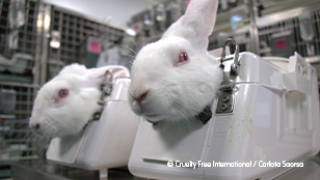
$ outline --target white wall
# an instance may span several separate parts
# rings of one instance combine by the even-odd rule
[[[129,21],[131,16],[146,9],[150,4],[150,3],[154,4],[154,1],[138,0],[43,0],[46,2],[79,12],[94,17],[106,20],[112,19],[114,23],[117,23],[122,26],[126,26]]]

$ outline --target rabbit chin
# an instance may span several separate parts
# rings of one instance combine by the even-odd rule
[[[204,107],[198,107],[194,106],[190,107],[187,107],[183,105],[175,105],[175,103],[169,103],[171,104],[170,106],[167,102],[162,104],[154,103],[140,104],[140,105],[133,103],[135,102],[130,102],[130,106],[132,110],[136,115],[141,116],[146,120],[151,123],[156,123],[162,121],[181,121],[185,120],[194,119],[197,114],[202,111]]]
[[[183,121],[193,119],[195,119],[195,116],[201,111],[192,113],[186,111],[183,109],[175,109],[177,110],[173,111],[157,112],[157,114],[145,114],[141,116],[146,120],[151,123],[156,123],[162,121],[167,121],[165,122],[172,121]]]
[[[80,132],[79,130],[75,129],[72,127],[67,127],[61,128],[61,126],[57,132],[56,130],[57,128],[50,126],[42,126],[42,128],[36,129],[38,130],[32,129],[33,133],[35,133],[37,135],[49,138],[63,137],[72,136],[79,134]]]
[[[65,116],[62,115],[53,117],[52,116],[40,115],[36,113],[33,113],[32,117],[30,119],[29,125],[33,133],[37,134],[37,135],[51,138],[58,137],[62,137],[79,135],[79,134],[82,130],[86,124],[88,120],[83,117],[78,116],[76,119],[69,118],[69,119]]]
[[[46,123],[45,124],[40,123],[40,127],[37,129],[36,129],[33,127],[31,127],[33,133],[37,135],[49,138],[62,137],[78,135],[81,131],[81,129],[73,127],[58,127],[51,125],[50,125]]]

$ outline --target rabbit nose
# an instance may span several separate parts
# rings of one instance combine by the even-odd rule
[[[147,96],[149,92],[149,90],[145,91],[139,94],[132,95],[132,98],[139,103],[141,103],[141,101],[145,99]]]
[[[31,125],[31,128],[35,130],[39,130],[40,126],[40,124],[38,123]]]

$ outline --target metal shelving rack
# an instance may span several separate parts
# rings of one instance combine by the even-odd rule
[[[294,39],[293,42],[294,49],[300,54],[305,57],[310,61],[313,59],[312,61],[320,61],[320,2],[318,4],[310,6],[296,8],[289,10],[264,16],[258,19],[258,26],[259,36],[260,42],[268,42],[272,34],[284,31],[292,31]],[[312,21],[313,31],[315,35],[311,43],[315,47],[314,50],[315,50],[314,55],[308,55],[306,48],[307,43],[300,37],[299,22],[298,18],[299,14],[306,11],[310,13]],[[264,50],[262,49],[260,53],[271,52],[267,50],[269,49]]]
[[[153,25],[148,26],[144,24],[144,14],[149,10],[146,10],[135,15],[131,17],[131,21],[129,22],[129,26],[133,27],[137,32],[138,36],[136,40],[136,43],[139,49],[148,43],[156,41],[161,38],[162,35],[165,30],[166,29],[181,16],[183,15],[186,9],[186,4],[189,0],[170,0],[163,3],[165,11],[166,20],[164,22],[160,22],[154,21]],[[155,12],[158,6],[154,6],[151,8],[153,13],[152,14],[154,19],[156,15],[156,13]],[[134,28],[135,26],[139,27],[139,29]]]
[[[25,15],[25,25],[19,28],[18,44],[18,48],[13,50],[8,48],[7,43],[8,45],[8,38],[7,38],[10,33],[9,23],[8,16],[9,12],[10,0],[4,0],[0,1],[0,52],[5,56],[9,58],[15,53],[17,52],[21,52],[33,55],[34,56],[35,55],[36,41],[36,35],[37,37],[36,30],[36,26],[38,10],[38,3],[34,0],[26,0],[25,7],[26,10]]]
[[[264,2],[271,7],[263,11],[261,17],[256,17],[257,21],[257,25],[259,42],[259,46],[260,48],[257,53],[261,56],[267,56],[274,55],[270,46],[270,41],[273,35],[278,34],[282,32],[292,32],[291,39],[292,43],[291,44],[294,50],[298,52],[301,55],[317,69],[318,75],[318,83],[320,88],[320,21],[320,2],[312,0],[300,1],[293,0],[295,1],[290,1],[291,4],[286,5],[285,2],[276,6],[269,2]],[[307,12],[310,14],[312,29],[314,35],[310,41],[308,42],[302,39],[299,24],[299,14]],[[311,45],[312,53],[308,49]]]
[[[32,83],[19,83],[0,81],[0,89],[5,89],[14,90],[16,94],[16,100],[14,112],[11,114],[6,114],[2,113],[0,119],[0,166],[3,166],[14,160],[23,160],[37,159],[41,155],[40,148],[35,145],[39,143],[38,138],[32,136],[31,132],[28,125],[30,115],[35,94],[40,86]],[[9,15],[11,0],[2,0],[0,3],[0,51],[1,55],[9,59],[16,53],[21,53],[30,55],[34,58],[36,57],[37,41],[37,23],[39,6],[39,2],[32,0],[25,0],[25,17],[24,19],[25,23],[20,27],[14,29],[10,28]],[[8,48],[9,41],[8,36],[14,31],[18,31],[17,36],[18,39],[16,48]],[[32,70],[36,62],[35,60],[28,62],[26,74],[22,76],[29,77],[31,82],[33,78]],[[45,140],[44,143],[42,147],[46,146]],[[6,172],[1,170],[2,174]]]
[[[37,159],[43,157],[46,148],[50,140],[33,135],[28,125],[34,99],[39,88],[43,84],[47,81],[47,72],[48,60],[55,59],[62,61],[67,65],[75,62],[82,63],[80,50],[88,36],[93,36],[98,38],[103,34],[104,38],[111,45],[124,35],[124,28],[76,12],[53,5],[45,3],[40,0],[25,0],[24,9],[25,11],[24,24],[15,30],[18,30],[18,39],[17,48],[13,49],[8,47],[8,35],[13,32],[11,27],[10,29],[9,19],[10,3],[16,2],[16,0],[0,0],[0,54],[6,58],[11,59],[15,53],[22,53],[31,55],[34,60],[28,64],[27,70],[27,74],[19,74],[22,76],[30,78],[30,83],[14,82],[4,81],[0,80],[0,89],[14,90],[16,99],[14,112],[11,114],[0,114],[0,167],[7,166],[11,161],[20,160]],[[60,48],[56,49],[50,46],[51,34],[52,30],[61,32],[61,41]],[[5,71],[0,74],[11,74],[13,73]],[[0,174],[3,174],[2,169]]]
[[[77,13],[70,13],[70,11],[59,7],[53,6],[51,12],[51,31],[59,31],[61,34],[61,46],[59,49],[49,48],[49,58],[59,59],[63,61],[67,64],[76,62],[81,63],[81,60],[79,52],[87,37],[90,36],[99,37],[103,34],[108,34],[108,40],[111,45],[117,40],[124,35],[124,30],[112,27],[105,22],[101,22],[89,19]]]
[[[280,1],[270,0],[243,0],[235,7],[228,9],[228,11],[218,9],[218,12],[215,26],[212,34],[209,38],[208,50],[210,50],[221,47],[226,39],[230,37],[234,38],[240,46],[240,51],[249,51],[262,56],[278,56],[278,54],[273,54],[270,45],[270,39],[274,34],[285,31],[291,31],[293,35],[293,49],[303,56],[307,61],[311,63],[320,71],[320,4],[318,0],[307,0],[303,1],[295,0],[284,0]],[[300,35],[299,22],[299,15],[303,12],[309,12],[311,16],[314,35],[313,39],[311,41],[307,42],[302,39]],[[157,40],[161,38],[161,32],[156,33],[152,32],[153,36],[144,36],[143,31],[139,32],[138,44],[144,45]],[[244,19],[244,26],[232,31],[229,21],[230,17],[238,14],[242,14]],[[139,24],[143,27],[143,11],[132,18],[132,25]],[[307,50],[307,45],[314,47],[314,52],[311,56]],[[180,12],[179,8],[173,7],[167,7],[167,11],[175,11]],[[172,22],[178,18],[166,21],[172,21]],[[320,72],[318,77],[320,80]],[[184,13],[182,12],[180,16]]]
[[[236,39],[239,44],[246,44],[246,48],[242,48],[242,50],[250,51],[260,55],[261,56],[268,56],[273,55],[269,46],[270,39],[273,34],[285,31],[291,31],[293,34],[293,49],[306,58],[306,60],[313,63],[320,61],[320,16],[320,5],[318,1],[312,0],[302,1],[292,0],[294,1],[285,0],[280,2],[276,1],[254,0],[248,0],[247,9],[242,11],[248,13],[248,22],[245,17],[245,20],[246,25],[236,30],[230,30],[230,27],[223,26],[223,24],[219,24],[219,19],[228,19],[231,15],[223,14],[218,14],[217,19],[217,23],[213,33],[210,39],[209,49],[220,47],[222,43],[218,43],[219,39],[219,33],[226,37],[232,37]],[[307,43],[300,37],[299,22],[298,16],[302,13],[308,11],[311,15],[313,30],[315,35],[311,43],[315,50],[314,55],[308,55],[306,48]],[[258,6],[259,4],[265,7],[260,13],[260,18],[258,15]],[[239,42],[237,35],[241,37]]]
[[[213,32],[209,39],[209,50],[223,46],[220,42],[221,38],[219,32],[224,32],[223,36],[227,36],[232,37],[238,39],[242,43],[246,43],[242,46],[247,50],[252,50],[253,46],[247,41],[249,41],[247,36],[250,36],[250,26],[245,26],[244,30],[240,30],[232,31],[229,21],[230,17],[237,14],[243,14],[245,19],[244,20],[247,25],[250,21],[249,16],[250,11],[249,6],[246,0],[242,0],[237,7],[226,10],[219,9],[218,13],[215,27]],[[148,11],[143,11],[133,16],[129,24],[134,30],[136,25],[139,29],[137,33],[138,35],[136,42],[140,49],[143,45],[159,40],[165,30],[159,31],[157,28],[157,22],[152,26],[148,26],[144,25],[144,14]],[[163,3],[166,11],[165,29],[167,28],[175,21],[185,13],[187,0],[174,0]],[[155,12],[156,6],[152,8]],[[144,31],[150,31],[147,33]],[[224,37],[224,41],[227,37]]]

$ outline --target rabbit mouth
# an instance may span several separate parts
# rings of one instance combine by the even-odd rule
[[[159,117],[161,115],[157,114],[145,114],[145,116],[150,118]]]
[[[161,121],[162,120],[162,116],[159,114],[146,114],[144,115],[143,115],[147,121],[151,123],[155,123]]]
[[[56,130],[53,128],[46,126],[43,125],[45,124],[39,124],[38,127],[39,128],[31,127],[32,132],[36,135],[46,137],[51,138],[55,137]]]
[[[153,125],[156,125],[160,122],[164,120],[156,121],[156,122],[148,120],[148,119],[145,120]]]

